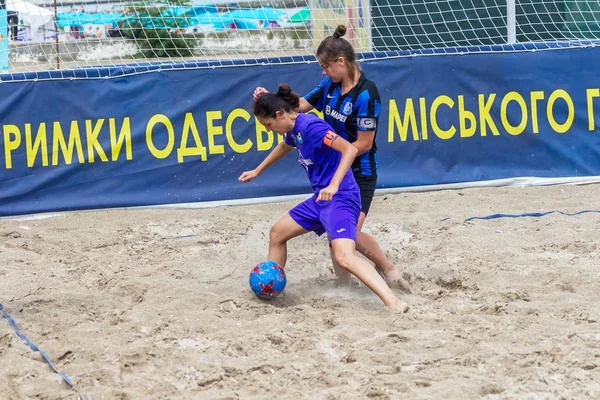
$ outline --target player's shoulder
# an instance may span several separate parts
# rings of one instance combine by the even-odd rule
[[[329,124],[315,114],[313,113],[304,113],[299,115],[302,119],[302,123],[307,130],[321,132],[326,131],[330,128]]]
[[[320,87],[324,87],[327,88],[332,85],[332,80],[328,77],[326,77],[322,79],[322,80],[319,84]]]
[[[377,85],[371,80],[366,76],[364,72],[361,72],[359,92],[357,97],[358,97],[362,100],[379,99],[379,89],[377,89]]]
[[[369,79],[365,79],[362,83],[358,97],[361,100],[367,100],[374,99],[378,100],[380,97],[378,89],[375,83]]]
[[[324,96],[325,92],[327,92],[332,82],[328,77],[325,77],[310,93],[305,96],[305,100],[306,99],[313,104],[316,100],[317,99]]]
[[[328,125],[326,122],[317,115],[311,112],[307,112],[309,113],[301,113],[297,115],[301,118],[302,118],[302,123],[306,125],[310,125],[317,124],[317,125],[324,124]]]
[[[371,79],[366,79],[364,85],[364,87],[367,91],[371,91],[378,92],[378,90],[377,86],[374,81],[370,80]]]

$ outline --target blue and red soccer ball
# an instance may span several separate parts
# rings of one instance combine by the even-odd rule
[[[266,261],[255,266],[250,273],[249,280],[250,287],[259,298],[266,299],[270,299],[279,295],[284,289],[286,285],[286,275],[282,267],[276,263],[271,261]]]

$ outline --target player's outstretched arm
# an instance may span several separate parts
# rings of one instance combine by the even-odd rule
[[[314,109],[314,106],[307,101],[307,100],[302,97],[300,97],[300,101],[299,110],[301,112],[306,113]]]
[[[274,148],[258,167],[253,170],[242,173],[238,179],[240,181],[243,183],[249,182],[257,177],[265,170],[275,163],[282,159],[285,155],[291,151],[294,147],[289,145],[284,142],[281,142]]]

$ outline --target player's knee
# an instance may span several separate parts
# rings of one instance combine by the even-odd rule
[[[336,252],[334,255],[334,260],[338,266],[347,270],[350,269],[354,255],[346,252]]]
[[[269,234],[269,238],[272,243],[284,243],[286,242],[285,237],[285,233],[283,229],[277,224],[276,224],[271,227]]]

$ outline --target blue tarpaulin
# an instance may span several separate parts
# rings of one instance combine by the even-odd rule
[[[58,15],[57,25],[61,27],[68,26],[81,26],[87,24],[97,24],[117,26],[118,21],[128,18],[122,14],[114,12],[112,13],[74,13],[68,12],[59,14]]]
[[[202,25],[211,24],[218,30],[230,28],[234,20],[230,17],[226,15],[217,13],[204,13],[194,18],[190,19],[190,26],[198,25]]]

